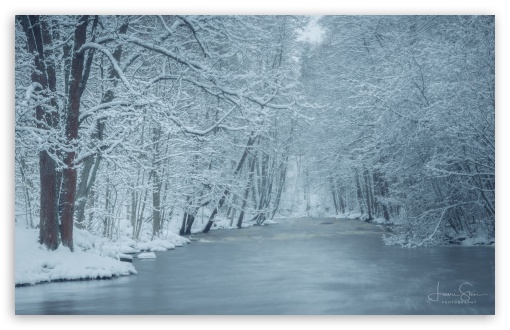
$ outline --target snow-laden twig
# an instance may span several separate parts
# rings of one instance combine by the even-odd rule
[[[26,107],[32,97],[32,95],[36,88],[42,89],[42,87],[39,83],[35,82],[33,82],[27,89],[26,91],[24,100],[21,103],[21,105]]]
[[[450,175],[461,176],[471,177],[480,176],[490,176],[494,177],[495,175],[495,173],[488,172],[480,173],[469,173],[455,172],[437,168],[433,167],[428,164],[426,164],[425,167],[433,171],[434,171]]]
[[[118,105],[129,105],[129,103],[125,101],[111,101],[113,102],[102,103],[98,105],[91,108],[87,109],[85,113],[80,116],[80,121],[82,121],[93,114],[99,110],[112,107]]]
[[[82,122],[87,118],[94,114],[95,113],[99,110],[105,109],[117,106],[134,106],[136,107],[148,105],[153,103],[156,101],[147,100],[143,100],[140,102],[131,102],[123,100],[118,100],[120,101],[113,101],[99,104],[86,110],[80,117],[80,122]],[[104,118],[108,117],[108,115],[103,117]]]
[[[194,26],[191,20],[188,19],[184,16],[182,16],[178,15],[177,18],[184,22],[186,26],[188,26],[192,32],[194,36],[194,37],[202,51],[206,57],[212,58],[211,54],[208,51],[205,44],[203,44],[197,34],[197,30]]]
[[[131,86],[120,67],[114,57],[108,49],[96,43],[92,42],[88,42],[83,45],[79,51],[80,52],[82,52],[87,49],[95,49],[102,52],[103,53],[107,56],[111,63],[114,69],[124,84],[129,90],[132,94],[138,95],[139,93],[134,90]]]
[[[439,220],[436,225],[435,229],[434,230],[430,235],[430,236],[423,240],[417,245],[419,246],[423,246],[424,243],[428,241],[432,240],[432,239],[436,233],[441,223],[445,213],[449,208],[448,206],[447,208],[445,208],[441,214],[441,216]]]
[[[441,215],[441,216],[434,229],[432,233],[426,238],[420,242],[417,246],[421,246],[432,239],[436,233],[444,217],[444,215],[446,212],[448,210],[455,207],[467,204],[472,204],[468,202],[462,202],[464,203],[459,203],[445,207],[442,212]],[[436,209],[436,211],[439,210],[441,209]],[[435,210],[430,210],[433,211]]]
[[[235,105],[225,114],[214,124],[208,128],[204,130],[199,130],[189,127],[185,126],[177,117],[173,116],[169,118],[179,127],[186,132],[195,135],[202,136],[206,135],[211,132],[216,128],[220,126],[220,124],[238,107]],[[227,127],[222,125],[221,127],[226,129],[230,129]],[[236,130],[238,129],[233,129]]]
[[[195,70],[201,70],[208,71],[204,66],[197,62],[192,60],[187,60],[175,53],[163,47],[157,45],[153,43],[149,43],[141,39],[131,36],[124,36],[124,35],[120,37],[129,42],[139,46],[156,52],[169,57],[176,61],[189,67]]]

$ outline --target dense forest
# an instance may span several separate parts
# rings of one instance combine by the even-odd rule
[[[39,242],[52,251],[61,244],[73,250],[73,229],[86,229],[95,235],[115,240],[122,233],[136,240],[144,233],[154,238],[175,227],[180,235],[210,231],[219,221],[240,229],[246,224],[261,225],[281,214],[292,216],[292,210],[282,210],[281,203],[297,190],[289,184],[289,166],[299,161],[301,179],[296,181],[307,197],[320,190],[326,215],[342,217],[350,213],[360,213],[361,220],[385,223],[392,229],[385,237],[385,243],[418,246],[454,243],[469,237],[483,237],[489,241],[495,238],[495,47],[494,16],[322,16],[317,23],[323,31],[321,42],[308,42],[299,37],[311,20],[302,16],[15,16],[15,144],[16,226],[39,229]]]

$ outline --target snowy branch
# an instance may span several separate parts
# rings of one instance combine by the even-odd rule
[[[179,127],[187,133],[194,134],[192,135],[204,136],[211,132],[216,128],[220,126],[220,125],[237,107],[238,106],[234,106],[226,113],[214,124],[210,127],[204,130],[199,130],[183,125],[182,123],[177,117],[173,116],[170,119]],[[221,128],[228,129],[230,129],[229,128],[225,126],[221,126]],[[233,128],[233,130],[237,130],[240,128]]]
[[[131,86],[117,62],[114,57],[108,49],[101,45],[93,42],[88,42],[90,43],[85,43],[79,51],[80,52],[82,52],[87,49],[94,49],[98,50],[102,52],[107,56],[111,63],[114,69],[124,84],[129,90],[132,94],[139,95],[139,93],[135,91],[134,90]]]
[[[36,88],[42,89],[42,87],[39,83],[35,82],[33,82],[27,89],[26,91],[24,100],[21,103],[22,106],[28,106],[29,102],[32,97],[32,95]]]

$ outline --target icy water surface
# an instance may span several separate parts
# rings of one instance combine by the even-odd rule
[[[407,249],[382,244],[380,227],[355,220],[319,219],[300,218],[280,220],[278,224],[237,230],[216,231],[196,236],[200,241],[173,251],[157,253],[157,260],[134,260],[138,275],[111,280],[51,283],[15,289],[16,314],[493,314],[495,310],[494,247],[442,247]]]

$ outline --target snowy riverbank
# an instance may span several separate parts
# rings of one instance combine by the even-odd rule
[[[375,218],[369,222],[382,228],[383,228],[386,234],[383,237],[383,241],[388,245],[400,245],[404,247],[417,247],[422,246],[445,245],[476,246],[495,246],[495,241],[493,237],[489,237],[481,233],[474,234],[460,233],[460,232],[453,236],[449,235],[442,235],[438,230],[436,239],[432,240],[430,235],[428,239],[422,238],[423,239],[416,238],[414,241],[405,236],[392,235],[393,230],[390,230],[387,226],[394,228],[398,227],[402,224],[395,223],[391,221],[387,222],[382,218]],[[349,212],[351,213],[339,214],[332,217],[338,219],[357,220],[367,222],[368,216],[357,212]],[[382,226],[386,226],[384,229]]]
[[[162,234],[156,239],[152,240],[148,228],[144,228],[139,240],[132,239],[129,234],[130,228],[123,226],[120,235],[112,239],[96,236],[85,230],[74,227],[73,236],[75,252],[71,252],[68,248],[61,245],[56,251],[49,251],[38,243],[39,229],[27,229],[20,226],[15,226],[15,285],[18,286],[60,281],[100,279],[108,279],[137,273],[135,267],[129,262],[132,258],[151,259],[158,257],[153,252],[161,252],[174,249],[189,244],[191,240],[176,234],[179,229],[177,222],[172,222],[172,226],[164,230]],[[231,226],[228,220],[219,216],[211,230],[238,229],[236,226]],[[201,232],[203,226],[195,226],[192,230],[193,234]],[[263,225],[278,223],[268,219]],[[254,226],[250,223],[243,223],[243,228]]]
[[[182,246],[190,242],[188,239],[169,233],[155,240],[151,240],[147,236],[143,236],[139,242],[127,237],[122,237],[116,241],[95,237],[87,231],[75,228],[74,233],[75,251],[71,252],[67,247],[61,246],[55,251],[49,251],[38,243],[38,230],[15,227],[15,286],[30,285],[48,282],[74,280],[99,279],[105,279],[129,275],[138,273],[135,268],[130,262],[119,261],[121,258],[126,260],[131,258],[130,254],[138,254],[144,251],[164,251],[173,249],[177,246]]]

